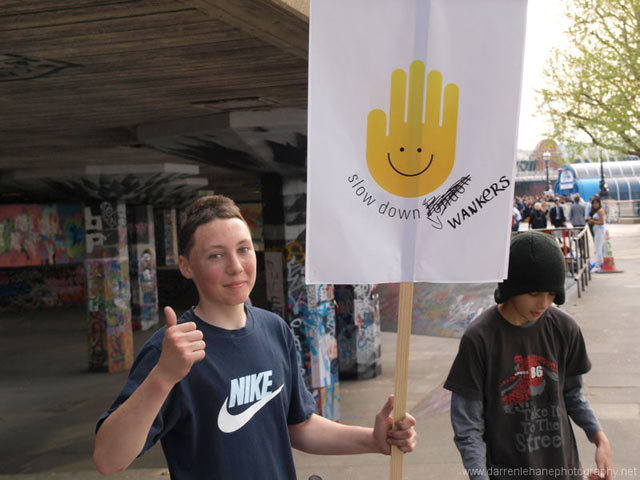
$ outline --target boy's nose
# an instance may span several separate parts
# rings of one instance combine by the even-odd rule
[[[229,261],[227,266],[227,270],[231,273],[235,273],[239,272],[243,270],[243,267],[238,256],[234,254],[229,256]]]
[[[540,297],[540,299],[539,304],[541,308],[545,309],[549,307],[553,301],[553,296],[549,294],[546,293]]]

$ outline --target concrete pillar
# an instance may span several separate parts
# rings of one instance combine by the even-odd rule
[[[130,265],[132,323],[133,330],[146,330],[158,324],[157,268],[155,244],[153,207],[149,205],[127,207],[127,228]]]
[[[338,285],[335,286],[339,372],[341,379],[364,379],[373,378],[381,373],[380,315],[378,295],[373,285]]]
[[[328,285],[306,285],[304,278],[306,215],[306,182],[296,179],[282,179],[276,175],[263,178],[263,199],[265,254],[265,266],[267,281],[267,297],[271,310],[283,314],[293,331],[299,355],[299,364],[306,382],[316,400],[317,412],[325,417],[336,420],[340,418],[339,390],[335,315],[333,287]]]
[[[126,207],[123,203],[103,201],[99,203],[86,205],[84,210],[85,230],[85,270],[87,278],[87,300],[89,320],[89,369],[94,370],[106,370],[113,372],[128,370],[133,363],[133,340],[131,324],[129,264],[127,245]]]
[[[265,269],[267,308],[287,320],[287,306],[285,294],[285,281],[283,265],[283,251],[285,243],[284,228],[284,208],[282,198],[282,177],[276,174],[269,174],[262,177],[263,234],[265,253]]]
[[[178,262],[178,242],[177,238],[178,234],[176,208],[155,208],[154,225],[156,240],[156,246],[157,262],[158,266],[177,266]]]

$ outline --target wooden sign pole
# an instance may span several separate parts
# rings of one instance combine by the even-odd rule
[[[408,381],[408,368],[412,314],[413,292],[414,286],[413,282],[400,282],[398,317],[395,380],[395,395],[393,415],[394,424],[405,416],[406,412]],[[392,445],[391,457],[390,480],[402,480],[403,460],[404,453],[396,447]]]

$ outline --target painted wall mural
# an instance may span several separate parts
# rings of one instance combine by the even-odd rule
[[[340,406],[338,368],[338,351],[336,337],[336,323],[333,286],[325,285],[306,285],[304,274],[305,262],[306,196],[306,182],[295,179],[287,179],[283,182],[282,201],[284,209],[284,235],[287,242],[283,252],[287,302],[287,313],[286,318],[293,332],[299,357],[301,372],[316,401],[317,413],[337,421],[340,417]]]
[[[131,294],[132,326],[134,330],[146,330],[158,324],[158,317],[157,269],[155,243],[153,206],[148,205],[144,206],[130,206],[127,210],[127,234],[130,268]]]
[[[353,300],[353,287],[349,285],[335,285],[336,315],[337,330],[338,352],[339,374],[341,379],[350,379],[357,378],[357,361],[356,326],[353,320],[354,305]]]
[[[381,373],[380,317],[378,293],[373,285],[354,285],[354,322],[357,327],[357,346],[358,378],[373,378]]]
[[[53,308],[82,305],[85,301],[85,271],[82,264],[69,264],[56,266],[36,268],[4,269],[0,270],[0,312],[46,308]]]
[[[374,285],[340,285],[335,287],[338,349],[339,355],[339,370],[341,378],[361,379],[372,378],[381,373],[380,316],[378,294]]]
[[[307,344],[309,348],[309,359],[311,366],[311,377],[309,381],[312,389],[316,394],[322,393],[316,397],[322,401],[317,405],[324,416],[334,420],[340,420],[338,350],[336,335],[336,321],[334,303],[334,285],[307,285],[308,308],[311,313],[311,323],[305,323],[305,335],[308,340]]]
[[[475,284],[452,284],[416,283],[414,287],[414,294],[412,324],[412,333],[416,334],[460,338],[466,328],[478,314],[495,303],[493,296],[496,285],[491,283]],[[399,284],[379,284],[378,288],[380,301],[381,323],[382,329],[386,331],[397,331],[397,320]]]
[[[93,370],[124,371],[131,367],[133,360],[133,339],[131,323],[129,263],[127,247],[127,226],[126,209],[124,203],[103,202],[86,206],[84,211],[86,248],[85,270],[87,277],[87,306],[89,318],[89,368]]]
[[[47,205],[13,204],[15,205],[0,205],[0,267],[15,267],[68,264],[82,261],[84,254],[82,223],[82,207],[78,204],[53,204]]]

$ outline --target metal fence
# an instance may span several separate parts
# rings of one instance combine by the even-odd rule
[[[606,221],[610,223],[617,223],[618,221],[630,219],[640,219],[640,200],[610,200],[608,199],[603,201],[603,205],[606,215]]]

